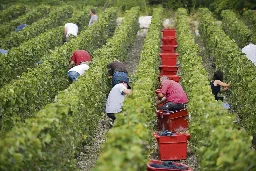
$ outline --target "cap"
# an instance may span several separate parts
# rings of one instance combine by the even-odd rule
[[[120,82],[120,83],[124,82],[127,83],[127,89],[131,89],[131,86],[129,84],[129,78],[126,78],[121,81]]]

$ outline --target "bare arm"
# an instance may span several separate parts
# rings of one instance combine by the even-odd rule
[[[71,61],[69,65],[69,69],[70,68],[76,63],[73,61]]]
[[[219,80],[216,80],[216,83],[221,86],[226,87],[230,87],[230,83],[228,83],[228,84],[223,82]]]
[[[66,37],[67,32],[67,28],[65,26],[64,28],[64,36]]]
[[[130,89],[127,89],[123,90],[123,93],[127,94],[131,94],[132,92],[132,90]]]
[[[158,97],[161,98],[165,97],[164,96],[164,94],[162,93],[158,93]]]
[[[157,105],[163,103],[167,100],[166,97],[162,97],[162,99],[156,102]]]

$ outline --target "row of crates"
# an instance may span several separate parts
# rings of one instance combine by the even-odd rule
[[[154,132],[153,135],[156,139],[158,143],[158,148],[159,152],[160,160],[150,160],[147,166],[147,171],[182,171],[179,169],[160,168],[152,167],[152,163],[157,164],[162,164],[166,161],[172,161],[186,159],[187,157],[187,142],[190,138],[190,133],[185,133],[188,129],[189,124],[188,121],[188,112],[185,108],[183,110],[166,113],[160,110],[156,110],[157,125],[159,131],[165,131],[167,130],[175,134],[168,136],[159,136],[158,132]],[[178,47],[176,39],[176,33],[175,29],[165,29],[161,31],[163,32],[161,49],[161,53],[159,55],[161,59],[161,65],[159,66],[160,72],[159,78],[164,75],[169,77],[169,79],[179,82],[181,77],[177,75],[178,69],[177,63],[178,53],[176,53],[176,48]],[[178,162],[173,162],[173,164],[179,166],[183,166],[187,168],[186,171],[192,171],[192,169],[186,165]],[[161,91],[158,89],[154,92],[157,94]]]

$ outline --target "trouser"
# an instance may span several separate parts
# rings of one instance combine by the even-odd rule
[[[114,87],[117,83],[118,85],[121,81],[128,80],[129,82],[128,75],[128,74],[124,72],[116,72],[113,74],[112,81],[112,87]]]
[[[75,36],[71,34],[69,34],[66,38],[66,42],[68,42],[72,40],[72,39],[76,37],[77,36]]]
[[[162,105],[162,106],[157,109],[159,110],[168,111],[172,111],[184,109],[185,108],[185,104],[179,103],[168,102]]]
[[[107,113],[107,116],[113,120],[114,122],[116,118],[114,113]]]
[[[77,80],[77,79],[80,75],[78,72],[74,71],[69,71],[68,74],[68,78],[70,82],[71,83]]]

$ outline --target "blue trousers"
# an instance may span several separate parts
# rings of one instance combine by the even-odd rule
[[[81,75],[77,72],[73,71],[69,71],[68,74],[68,78],[71,83],[77,80],[77,78]]]

